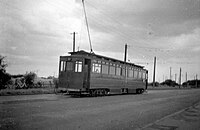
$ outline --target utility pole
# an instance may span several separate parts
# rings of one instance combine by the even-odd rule
[[[165,81],[164,74],[163,76],[163,83]]]
[[[177,74],[175,74],[175,81],[176,83]]]
[[[197,74],[196,75],[196,89],[198,86]]]
[[[181,85],[181,69],[180,67],[180,71],[179,80],[179,89]]]
[[[186,75],[186,83],[187,81],[187,71],[185,77]]]
[[[154,66],[153,79],[153,87],[155,87],[155,75],[156,63],[156,57],[154,57]]]
[[[170,80],[172,80],[171,71],[172,68],[170,66]]]
[[[74,33],[70,33],[73,34],[73,52],[75,52],[75,35],[78,33],[72,32]]]
[[[126,63],[127,55],[127,44],[125,44],[125,48],[124,59],[124,63]],[[125,82],[124,87],[126,87],[127,81],[127,70],[125,66]]]
[[[188,86],[187,79],[187,71],[186,74],[186,88]]]
[[[127,44],[125,44],[125,49],[124,58],[124,62],[126,62],[127,56]]]

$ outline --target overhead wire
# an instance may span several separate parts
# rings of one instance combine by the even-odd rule
[[[134,39],[133,36],[133,32],[131,32],[128,28],[128,33],[125,33],[121,32],[117,26],[112,26],[112,28],[106,27],[105,25],[107,24],[106,21],[107,20],[109,19],[111,23],[112,22],[117,23],[117,25],[123,24],[119,22],[119,21],[104,13],[100,10],[90,3],[86,1],[87,4],[97,10],[98,10],[98,14],[99,12],[104,18],[105,19],[100,19],[94,15],[90,15],[89,19],[93,19],[95,22],[95,23],[97,26],[104,25],[104,28],[101,29],[106,30],[108,30],[112,32],[113,33],[117,34],[121,37],[125,39],[127,39],[131,41],[133,40],[137,43],[140,43],[144,45],[148,44],[146,42],[142,42]],[[151,52],[159,53],[163,52],[163,55],[169,55],[169,53],[167,53],[171,51],[172,50],[166,49],[154,48],[150,47],[146,47],[133,44],[134,45],[131,45],[133,49],[139,53],[143,52],[142,49]],[[44,19],[49,21],[49,19],[46,15],[40,14],[42,15],[35,15],[33,11],[26,10],[18,7],[12,4],[7,3],[2,1],[0,1],[3,4],[9,7],[14,8],[14,9],[22,12],[26,15],[33,15],[35,16],[44,18]],[[51,2],[47,0],[45,0],[46,3],[52,6],[59,8],[59,10],[64,11],[64,8],[61,8],[60,4],[56,4]],[[53,21],[55,24],[59,24],[61,28],[59,29],[64,31],[66,26],[67,25],[63,24],[62,25],[58,22],[53,20]],[[104,39],[111,42],[113,42],[113,40],[108,39]],[[108,17],[105,17],[103,16],[107,16]],[[17,19],[17,16],[16,17]],[[90,18],[91,17],[93,18]]]
[[[119,30],[119,26],[121,26],[124,24],[118,21],[120,20],[115,20],[117,19],[113,18],[113,16],[105,14],[104,12],[99,9],[95,7],[95,6],[88,2],[85,2],[93,8],[97,10],[98,10],[99,13],[103,15],[104,15],[102,19],[98,19],[96,16],[95,19],[96,21],[100,21],[101,23],[105,23],[105,21],[107,22],[109,21],[104,20],[108,18],[112,23],[112,24],[115,23],[113,24],[117,23],[119,25],[118,27],[114,26],[113,26],[107,29],[112,30],[113,30],[114,27],[114,33],[115,33],[119,34],[121,37],[127,40],[127,39],[132,41],[133,40],[139,43],[148,44],[147,42],[142,42],[134,39],[133,37],[133,33],[134,32],[130,31],[130,28],[126,28],[126,32],[129,32],[127,33],[122,32],[122,30]],[[93,15],[92,17],[94,17]]]
[[[127,38],[123,38],[127,40],[128,39],[134,40],[131,38],[132,36],[133,35],[129,36],[125,35],[125,34],[118,30],[120,29],[115,27],[117,26],[113,26],[109,28],[107,28],[110,32],[111,31],[113,31],[116,35],[116,32],[119,36],[120,34],[120,38],[126,37]],[[96,20],[95,23],[98,23],[100,20],[101,25],[103,23],[105,23],[105,19],[101,20],[103,19],[94,18],[92,18]],[[117,22],[119,26],[120,24],[121,26],[121,23]],[[98,9],[96,7],[92,6],[93,7],[96,9]],[[106,28],[107,27],[105,27],[104,31]],[[112,17],[111,20],[113,20]],[[102,12],[101,14],[103,14]],[[106,18],[105,16],[104,18]],[[137,42],[138,42],[138,41],[137,40]]]
[[[150,52],[160,53],[164,53],[163,54],[161,54],[166,56],[173,55],[169,53],[173,51],[173,48],[163,48],[153,47],[149,47],[145,46],[147,47],[136,45],[134,44],[133,48],[137,48],[137,52],[138,51],[139,51],[138,49],[142,49],[146,50]],[[148,44],[147,42],[143,42],[136,40],[133,38],[130,30],[127,31],[129,32],[128,35],[120,32],[121,31],[115,31],[115,33],[117,33],[122,37],[127,37],[125,38],[133,40],[137,43],[141,43],[146,45]],[[111,17],[113,16],[108,16],[107,14],[108,18],[109,18],[112,20],[118,23],[118,24],[122,24],[121,23],[113,18],[110,18]],[[97,10],[98,10],[96,7],[88,2],[86,3],[88,4]],[[99,19],[97,19],[95,18],[96,21],[101,21],[101,24],[103,20],[103,24],[105,20]],[[99,11],[101,14],[106,15],[105,13],[102,13],[102,11]],[[109,30],[113,30],[115,29],[109,28]],[[114,28],[117,30],[115,27]],[[129,35],[130,33],[131,35]]]
[[[123,37],[133,40],[137,43],[142,43],[143,45],[148,45],[144,47],[145,46],[133,45],[133,47],[135,50],[135,51],[139,52],[143,52],[145,51],[143,50],[148,50],[149,52],[154,52],[154,56],[155,55],[158,53],[162,53],[162,57],[164,57],[160,59],[165,59],[165,57],[168,57],[166,60],[162,60],[157,62],[159,64],[180,64],[178,65],[185,64],[183,65],[188,64],[196,64],[193,62],[187,62],[189,61],[183,62],[175,61],[171,61],[171,59],[168,59],[168,58],[173,57],[174,57],[175,53],[175,52],[174,48],[167,48],[151,47],[147,47],[151,44],[146,44],[146,43],[144,44],[144,42],[139,41],[132,38],[132,33],[129,33],[132,31],[128,30],[128,36],[127,34],[123,34],[117,31],[113,32],[116,33]],[[102,22],[101,18],[100,20],[95,18],[95,20],[100,21]],[[151,63],[153,64],[153,62],[148,62]],[[111,30],[114,30],[112,29],[108,28]],[[119,23],[119,21],[116,22]],[[111,19],[114,20],[116,19]],[[143,51],[141,51],[142,49]],[[152,53],[148,53],[150,54]],[[115,30],[115,27],[114,28]]]
[[[109,28],[103,28],[104,30],[108,30],[113,32],[111,33],[118,34],[120,37],[120,39],[124,39],[123,38],[128,41],[135,41],[135,44],[130,44],[133,45],[133,49],[134,49],[139,53],[135,53],[137,54],[144,53],[144,50],[147,50],[152,53],[152,52],[156,53],[160,52],[164,53],[168,52],[167,53],[171,51],[170,49],[162,49],[154,47],[155,48],[149,47],[147,47],[150,43],[139,40],[141,41],[139,41],[133,38],[133,34],[132,30],[126,28],[127,30],[125,31],[129,33],[124,33],[120,30],[119,32],[119,28],[115,26],[113,26]],[[96,18],[92,18],[95,20],[95,24],[98,24],[98,25],[102,24],[104,24],[106,20],[104,19],[108,18],[109,18],[109,19],[113,24],[113,20],[115,24],[116,22],[120,27],[120,25],[124,25],[123,24],[116,20],[114,20],[116,19],[111,17],[113,16],[108,16],[107,14],[103,13],[104,12],[100,10],[90,3],[88,2],[86,3],[95,9],[99,11],[97,12],[103,15],[104,15],[103,19],[100,19],[94,16],[90,15],[91,16]],[[137,43],[144,45],[146,45],[146,47],[137,45]],[[166,55],[165,53],[164,55]],[[106,16],[108,17],[105,17]],[[101,23],[99,24],[98,23]],[[135,49],[136,48],[138,49]]]
[[[19,11],[24,12],[22,13],[34,16],[41,17],[46,20],[49,21],[49,18],[45,15],[39,14],[41,15],[36,15],[32,12],[30,12],[27,10],[20,8],[16,7],[18,6],[11,5],[7,3],[3,3],[7,5],[7,6],[11,6],[13,8],[18,10]],[[126,38],[127,39],[135,40],[129,37],[132,37],[130,36],[128,37],[122,33],[119,31],[118,31],[116,26],[112,26],[115,28],[107,28],[105,27],[102,29],[107,30],[108,30],[118,34],[122,37],[123,37],[125,36]],[[105,20],[99,19],[96,17],[92,16],[95,21],[96,24],[100,26],[103,22],[105,25]],[[44,1],[51,6],[53,6],[59,8],[60,10],[64,10],[61,8],[63,6],[60,6],[57,4],[51,2],[47,0]],[[55,21],[52,22],[55,22],[55,24],[59,24],[62,28],[59,29],[64,30],[66,29],[64,29],[66,25],[61,24]],[[119,24],[122,24],[120,23],[115,20],[113,20]],[[97,8],[93,6],[95,9]],[[137,40],[136,42],[138,42]],[[88,2],[87,3],[88,5]],[[99,22],[100,21],[102,22]]]

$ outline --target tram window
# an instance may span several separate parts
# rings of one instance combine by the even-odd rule
[[[147,79],[147,75],[145,71],[144,71],[143,75],[143,79]]]
[[[109,74],[114,75],[115,75],[115,66],[111,66],[110,64],[110,67]]]
[[[125,71],[126,77],[128,77],[128,68],[126,66]]]
[[[142,72],[142,79],[145,79],[145,74],[146,73]]]
[[[65,62],[61,61],[60,64],[60,71],[63,71],[63,63]]]
[[[63,64],[63,71],[66,71],[66,61],[64,61]]]
[[[92,72],[97,73],[101,73],[101,64],[93,63],[92,70]]]
[[[128,73],[128,77],[133,77],[133,70],[129,69]]]
[[[102,68],[102,73],[104,74],[108,74],[108,65],[104,65],[103,63]]]
[[[141,79],[143,79],[143,72],[141,72]]]
[[[60,70],[61,71],[66,71],[66,61],[61,61],[60,65],[61,63]]]
[[[76,61],[75,68],[75,72],[82,72],[82,62],[80,61]]]
[[[138,71],[136,70],[134,70],[134,78],[137,78],[138,74]]]
[[[142,72],[140,70],[139,73],[138,78],[141,79],[142,77]]]
[[[72,71],[73,69],[73,63],[71,62],[67,62],[67,65],[66,70],[68,71]]]
[[[120,73],[121,69],[122,68],[118,67],[116,69],[116,75],[119,75],[120,77]]]
[[[62,71],[63,65],[63,61],[60,61],[60,71]]]
[[[121,68],[121,75],[124,76],[125,76],[125,68]]]

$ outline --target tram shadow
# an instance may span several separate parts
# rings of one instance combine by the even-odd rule
[[[88,94],[75,95],[71,95],[67,94],[68,95],[72,98],[99,98],[103,97],[116,96],[122,96],[135,95],[142,95],[146,93],[137,94],[139,93],[128,93],[124,94],[120,93],[111,93],[113,94],[103,95],[95,95],[95,96]]]

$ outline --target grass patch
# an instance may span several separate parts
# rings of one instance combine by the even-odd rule
[[[4,96],[17,95],[28,95],[43,94],[53,94],[54,92],[54,88],[33,88],[29,89],[15,89],[17,90],[13,89],[10,89],[0,90],[0,96]]]

